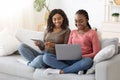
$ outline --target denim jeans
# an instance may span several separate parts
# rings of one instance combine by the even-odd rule
[[[30,66],[36,68],[43,68],[47,66],[43,63],[43,54],[45,53],[41,53],[35,50],[31,47],[23,43],[19,46],[18,50],[21,55],[27,60],[29,61],[28,66]]]
[[[86,70],[90,68],[90,66],[91,68],[93,64],[93,60],[91,58],[87,57],[80,60],[58,60],[56,59],[56,55],[52,54],[44,54],[43,57],[43,62],[53,68],[55,68],[60,69],[64,71],[64,73],[78,73],[78,71]]]

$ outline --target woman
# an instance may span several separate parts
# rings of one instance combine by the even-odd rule
[[[43,45],[39,43],[41,42],[37,41],[34,42],[36,46],[37,46],[43,51],[42,53],[38,52],[29,46],[25,44],[21,44],[19,48],[18,49],[19,53],[26,59],[27,59],[29,63],[27,65],[31,66],[35,68],[41,68],[47,66],[43,63],[42,59],[44,54],[51,54],[55,55],[56,54],[55,51],[55,44],[67,44],[70,32],[70,29],[68,28],[69,26],[69,22],[67,17],[63,10],[59,9],[55,9],[51,11],[48,18],[47,24],[47,28],[44,35],[44,45]]]
[[[69,39],[68,44],[80,44],[82,49],[82,59],[78,60],[64,61],[60,61],[56,59],[56,56],[47,55],[47,54],[43,56],[43,59],[44,63],[45,63],[51,67],[56,69],[50,69],[50,68],[45,71],[45,73],[57,73],[61,74],[66,73],[78,73],[80,71],[85,71],[91,67],[93,63],[93,60],[92,60],[96,54],[97,54],[100,49],[100,44],[96,31],[92,30],[90,26],[88,20],[89,22],[89,17],[87,12],[84,10],[78,10],[75,15],[75,25],[77,28],[78,29],[74,30],[71,31]]]

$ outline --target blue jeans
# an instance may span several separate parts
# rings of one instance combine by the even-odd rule
[[[35,50],[31,47],[23,43],[19,46],[18,50],[21,55],[27,60],[29,61],[28,66],[30,66],[36,68],[43,68],[47,66],[43,63],[43,54],[45,53],[41,53]]]
[[[78,73],[78,71],[86,70],[90,68],[90,66],[91,68],[93,64],[93,60],[91,58],[87,57],[80,60],[58,60],[56,59],[56,55],[52,54],[44,54],[43,57],[43,62],[49,66],[53,68],[55,68],[60,69],[64,71],[64,73]]]

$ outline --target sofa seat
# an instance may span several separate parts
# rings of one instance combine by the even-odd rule
[[[50,80],[48,79],[55,80],[59,80],[57,79],[62,80],[95,80],[95,78],[94,74],[89,75],[85,75],[69,74],[65,74],[57,75],[59,74],[49,75],[44,75],[44,73],[43,73],[45,69],[35,69],[24,64],[18,62],[17,59],[21,59],[22,57],[18,54],[12,54],[14,55],[0,57],[0,73],[3,73],[0,75],[4,75],[4,74],[8,76],[6,77],[12,76],[21,78],[21,80],[24,80],[24,78],[30,80],[42,80],[40,79],[45,80]],[[3,78],[5,78],[4,76]]]
[[[26,65],[22,64],[17,61],[17,59],[20,59],[22,57],[18,54],[12,54],[14,55],[0,57],[0,72],[6,74],[8,74],[12,75],[26,78],[31,79],[33,78],[33,74],[35,70],[35,69]]]
[[[45,80],[95,80],[95,75],[94,74],[84,75],[70,74],[71,73],[67,74],[63,74],[59,75],[59,74],[48,75],[44,75],[43,73],[44,69],[36,69],[34,74],[33,77],[35,80],[40,80],[41,78]]]
[[[26,78],[13,75],[10,74],[0,73],[0,80],[33,80],[31,79]]]

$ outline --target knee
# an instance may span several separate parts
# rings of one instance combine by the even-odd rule
[[[84,58],[86,61],[93,62],[92,58],[88,57]]]
[[[87,70],[89,68],[92,67],[93,63],[93,60],[91,58],[87,57],[83,59],[83,63],[84,67],[86,67]]]
[[[92,66],[93,62],[92,58],[88,57],[84,58],[84,59],[87,64],[91,64]]]
[[[25,48],[26,46],[27,48],[27,45],[23,43],[21,43],[18,48],[18,50],[21,50]]]
[[[19,54],[23,54],[24,51],[26,51],[27,45],[23,43],[21,43],[18,48]]]
[[[46,66],[43,62],[43,55],[40,55],[38,56],[32,61],[27,65],[34,67],[35,68],[41,68]]]
[[[46,63],[49,61],[49,56],[46,54],[44,54],[43,57],[43,62]]]
[[[42,65],[43,63],[43,55],[38,55],[33,61],[37,63]]]
[[[44,54],[43,57],[43,62],[47,64],[52,60],[51,57],[51,55],[49,54]]]
[[[43,55],[40,55],[36,57],[36,60],[39,62],[43,61]]]

